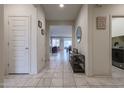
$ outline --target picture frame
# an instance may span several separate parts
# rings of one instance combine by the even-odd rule
[[[101,30],[105,30],[106,28],[106,16],[99,16],[97,17],[96,18],[96,29]]]
[[[41,28],[42,28],[42,23],[39,19],[38,21],[38,27]]]
[[[41,34],[44,35],[45,34],[43,29],[41,29]]]

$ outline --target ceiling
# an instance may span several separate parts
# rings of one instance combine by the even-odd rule
[[[47,21],[48,20],[75,20],[77,16],[79,11],[80,11],[81,5],[82,4],[65,4],[63,8],[61,8],[60,9],[59,4],[44,4],[43,7],[45,11]]]
[[[64,26],[58,25],[60,26],[50,26],[50,36],[55,37],[72,37],[72,26],[67,25],[69,26]]]

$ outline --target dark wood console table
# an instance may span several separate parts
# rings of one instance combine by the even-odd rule
[[[74,73],[85,73],[85,56],[79,53],[75,53],[71,52],[69,55],[69,60],[72,67]]]

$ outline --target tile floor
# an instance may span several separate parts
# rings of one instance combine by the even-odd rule
[[[124,87],[124,70],[119,69],[115,67],[112,68],[113,73],[112,78],[110,77],[88,77],[84,75],[86,74],[76,74],[72,72],[72,69],[69,62],[68,61],[68,54],[64,52],[60,52],[60,53],[52,55],[51,56],[49,64],[47,66],[43,71],[36,75],[10,75],[6,76],[4,80],[4,84],[3,84],[5,88],[110,88],[115,88]]]

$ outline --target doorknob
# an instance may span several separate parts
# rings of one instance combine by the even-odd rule
[[[30,48],[25,48],[27,50]]]

